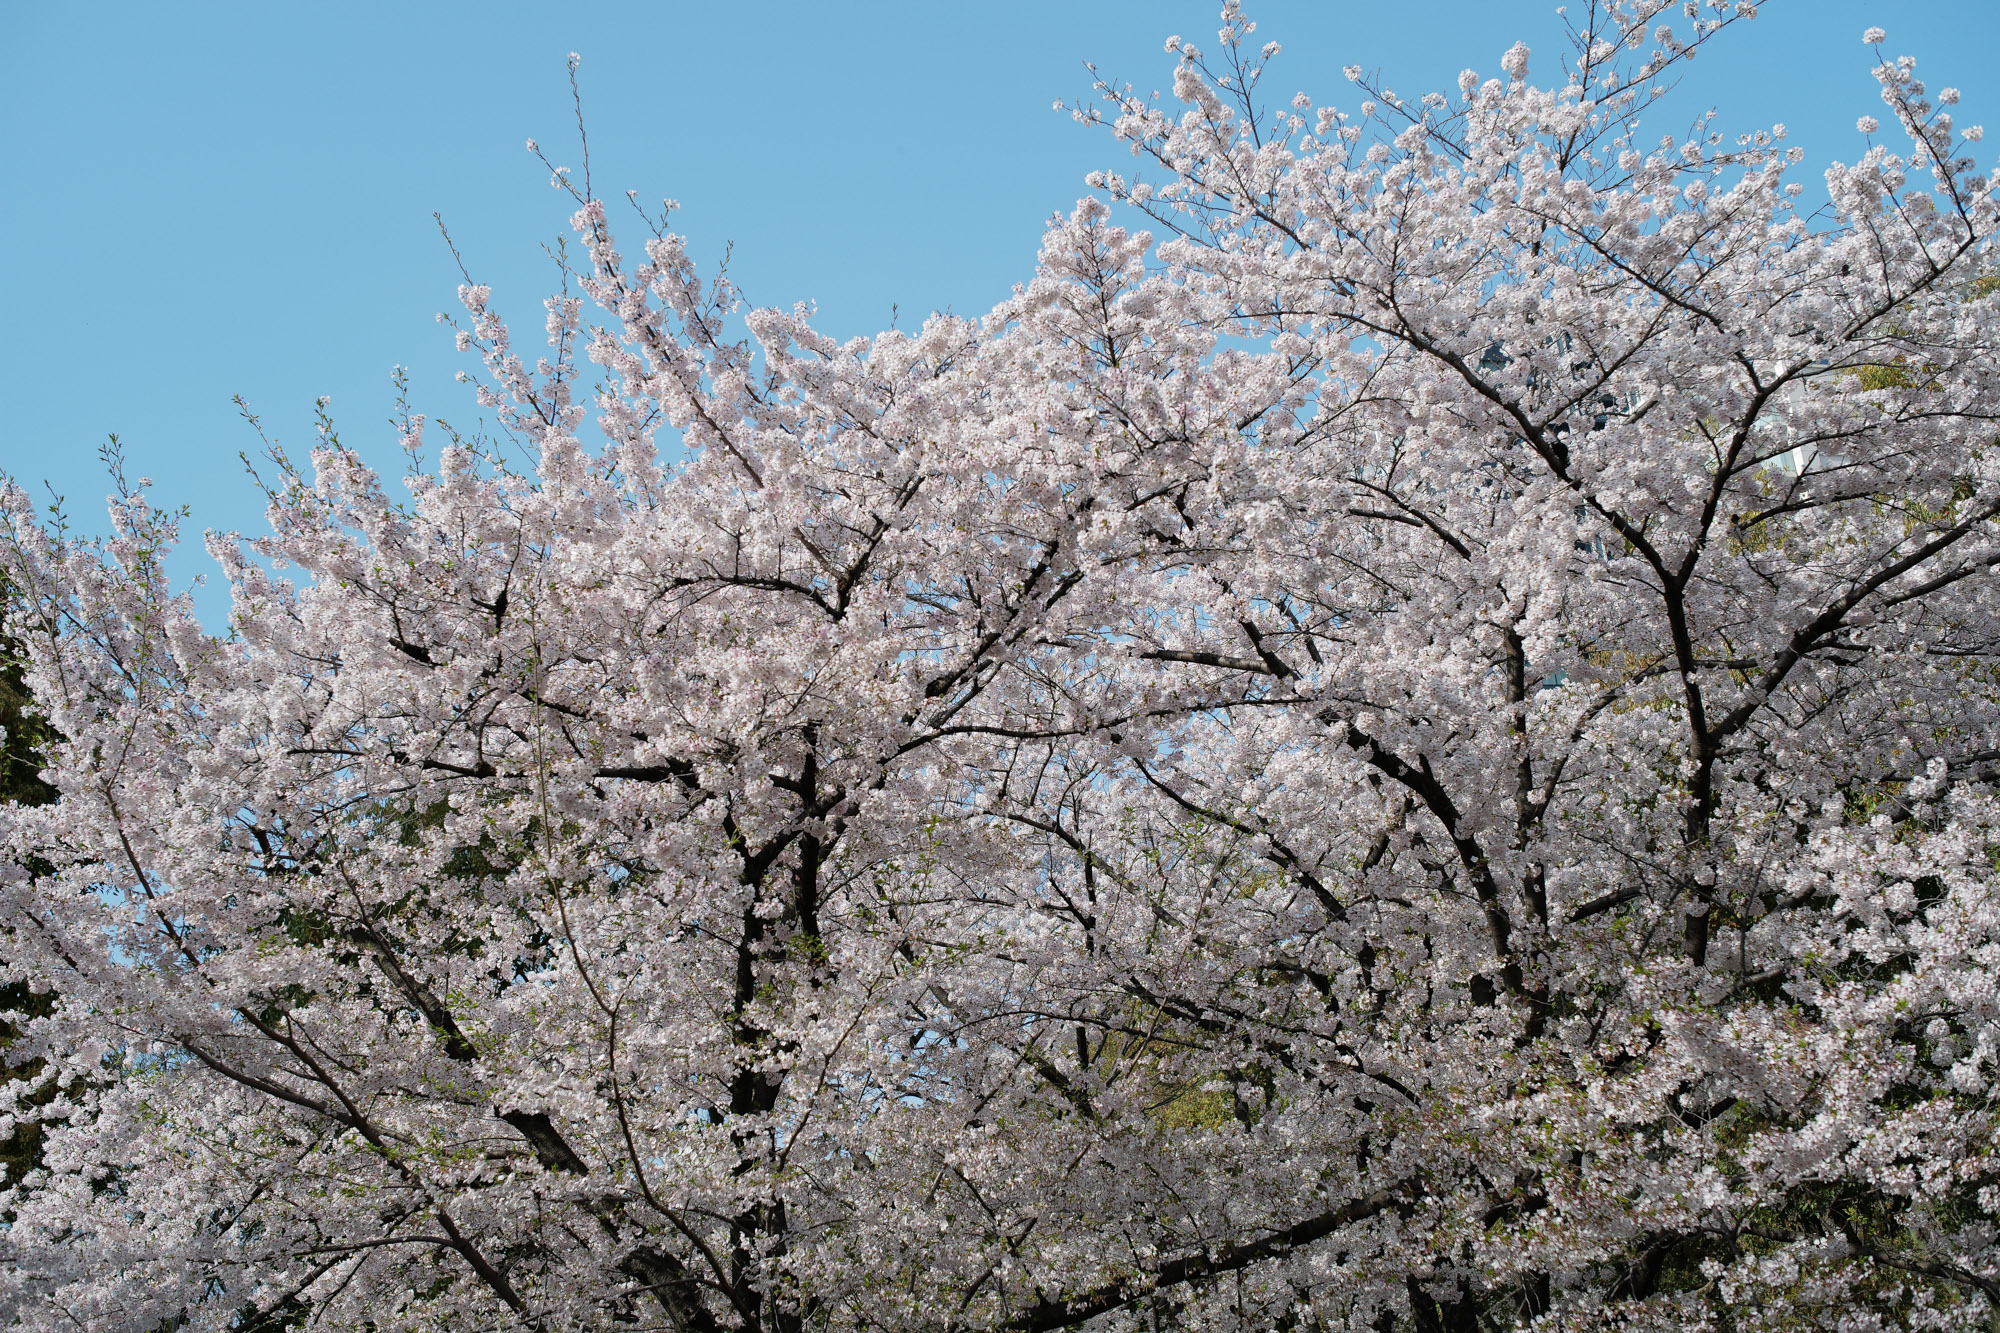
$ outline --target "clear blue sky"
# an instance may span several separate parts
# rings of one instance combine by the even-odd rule
[[[734,242],[733,275],[757,304],[814,301],[829,333],[865,333],[942,308],[981,313],[1030,273],[1042,221],[1081,195],[1086,171],[1127,161],[1112,140],[1050,109],[1089,92],[1084,59],[1146,90],[1168,83],[1167,34],[1212,39],[1217,0],[933,0],[929,3],[547,3],[137,4],[0,0],[0,469],[63,493],[84,527],[102,527],[97,446],[113,431],[162,501],[193,507],[181,579],[203,569],[199,530],[261,528],[261,502],[236,457],[256,444],[229,400],[242,393],[283,442],[309,441],[314,398],[327,394],[344,438],[389,472],[400,466],[388,418],[391,367],[408,366],[418,409],[464,420],[477,415],[451,374],[463,364],[433,314],[453,306],[457,274],[430,217],[442,212],[476,277],[494,286],[499,307],[536,325],[553,273],[539,246],[562,230],[569,210],[522,145],[537,137],[558,161],[575,160],[564,56],[578,50],[599,191],[679,199],[678,226],[705,262]],[[1859,32],[1879,23],[1931,84],[1964,89],[1958,122],[2000,128],[2000,0],[1766,0],[1760,17],[1699,58],[1662,133],[1711,104],[1731,132],[1783,121],[1808,156],[1810,189],[1826,161],[1859,156],[1858,114],[1880,112]],[[1561,40],[1554,0],[1250,0],[1260,37],[1285,44],[1266,89],[1351,106],[1343,64],[1380,68],[1400,94],[1448,88],[1462,67],[1497,73],[1500,53],[1519,37],[1536,50],[1535,74],[1550,79]],[[226,603],[216,588],[200,597],[204,618],[219,625]]]

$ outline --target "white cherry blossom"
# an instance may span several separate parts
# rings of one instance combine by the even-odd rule
[[[2000,324],[1993,192],[1903,62],[1875,70],[1903,141],[1827,169],[1828,216],[1793,212],[1798,149],[1641,125],[1652,91],[1749,7],[1692,3],[1677,39],[1658,0],[1592,5],[1551,89],[1527,84],[1525,46],[1429,101],[1370,86],[1361,117],[1262,100],[1233,3],[1215,56],[1176,41],[1175,105],[1105,86],[1081,109],[1148,164],[1050,224],[1032,277],[990,314],[840,344],[796,310],[745,310],[664,225],[632,241],[573,174],[580,256],[532,361],[469,279],[462,333],[507,449],[409,414],[403,439],[439,461],[393,490],[329,433],[299,467],[275,460],[266,536],[208,539],[235,598],[228,633],[208,633],[162,573],[176,519],[121,487],[105,540],[74,536],[8,483],[0,560],[34,695],[62,740],[46,758],[59,803],[0,810],[0,967],[56,997],[7,1055],[46,1062],[3,1106],[46,1130],[43,1167],[0,1200],[0,1320],[24,1328],[689,1330],[958,1329],[1988,1328],[2000,1299],[2000,750]]]

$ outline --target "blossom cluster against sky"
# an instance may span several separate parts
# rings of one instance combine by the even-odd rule
[[[539,247],[562,233],[568,208],[522,145],[532,136],[559,162],[578,160],[563,59],[576,50],[600,192],[682,202],[675,224],[706,264],[733,246],[729,272],[757,304],[816,303],[824,328],[849,337],[938,310],[983,311],[1029,274],[1043,221],[1076,199],[1091,168],[1129,166],[1118,145],[1051,108],[1089,93],[1084,59],[1144,89],[1169,82],[1168,35],[1212,36],[1215,0],[1014,0],[998,5],[764,3],[654,4],[303,7],[211,2],[193,7],[9,5],[0,16],[0,295],[0,469],[64,494],[84,527],[101,525],[99,443],[116,431],[133,474],[154,477],[161,500],[192,506],[191,528],[260,529],[261,501],[236,455],[259,446],[230,399],[243,394],[279,440],[302,447],[324,394],[347,442],[394,470],[391,368],[406,365],[419,407],[469,424],[478,413],[451,375],[465,365],[432,316],[455,305],[456,269],[431,217],[441,213],[476,279],[494,286],[498,308],[535,325],[555,271]],[[2000,48],[2000,7],[1987,0],[1769,0],[1756,22],[1705,54],[1659,119],[1664,134],[1712,104],[1730,132],[1784,122],[1812,168],[1864,151],[1856,117],[1878,111],[1862,29],[1882,24],[1889,54],[1914,54],[1931,83],[1964,87],[1961,124],[1991,120],[2000,101],[1983,80]],[[1284,44],[1266,88],[1345,105],[1361,100],[1340,69],[1360,63],[1406,95],[1449,86],[1466,66],[1493,75],[1517,38],[1537,52],[1529,77],[1553,81],[1562,23],[1551,0],[1426,0],[1378,6],[1271,0],[1251,7],[1261,36]],[[201,594],[205,619],[225,613],[219,588]],[[208,563],[193,550],[175,562],[184,578]]]

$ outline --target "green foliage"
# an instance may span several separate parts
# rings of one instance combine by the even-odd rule
[[[18,644],[11,636],[0,634],[0,726],[5,728],[4,745],[0,745],[0,801],[42,804],[55,799],[54,790],[40,776],[42,742],[47,733],[46,724],[33,712],[25,685]]]
[[[46,724],[33,713],[24,681],[17,643],[10,636],[0,635],[0,727],[4,727],[4,742],[0,742],[0,801],[42,805],[55,799],[55,791],[40,776],[42,742],[47,735]],[[41,1160],[42,1133],[40,1124],[19,1124],[0,1145],[0,1187],[12,1187]],[[49,1013],[54,996],[34,993],[24,981],[14,980],[0,986],[0,1015],[33,1018]],[[11,1081],[35,1077],[41,1070],[40,1060],[14,1064],[6,1060],[6,1051],[19,1036],[18,1026],[0,1017],[0,1080]],[[34,1094],[38,1106],[53,1098],[55,1090],[51,1084]]]

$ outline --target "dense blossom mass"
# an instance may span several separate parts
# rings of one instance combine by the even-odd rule
[[[42,1329],[746,1330],[1987,1328],[2000,1306],[2000,452],[1994,185],[1911,62],[1873,52],[1889,140],[1824,173],[1831,207],[1802,217],[1784,134],[1661,136],[1642,114],[1684,61],[1753,11],[1747,3],[1590,2],[1548,88],[1522,45],[1446,94],[1408,101],[1352,72],[1354,109],[1264,99],[1265,46],[1231,0],[1212,48],[1173,39],[1168,97],[1105,84],[1079,109],[1139,160],[1049,228],[1034,277],[989,315],[836,343],[799,311],[744,310],[658,217],[626,255],[610,211],[576,175],[578,252],[539,356],[517,350],[483,286],[462,289],[493,436],[464,438],[408,415],[406,499],[328,432],[299,470],[275,453],[267,537],[209,540],[234,589],[229,632],[208,634],[162,573],[175,521],[121,486],[109,539],[78,539],[7,487],[2,570],[59,800],[0,812],[0,980],[26,981],[1,1126],[39,1124],[39,1161],[0,1198],[0,1324]]]

